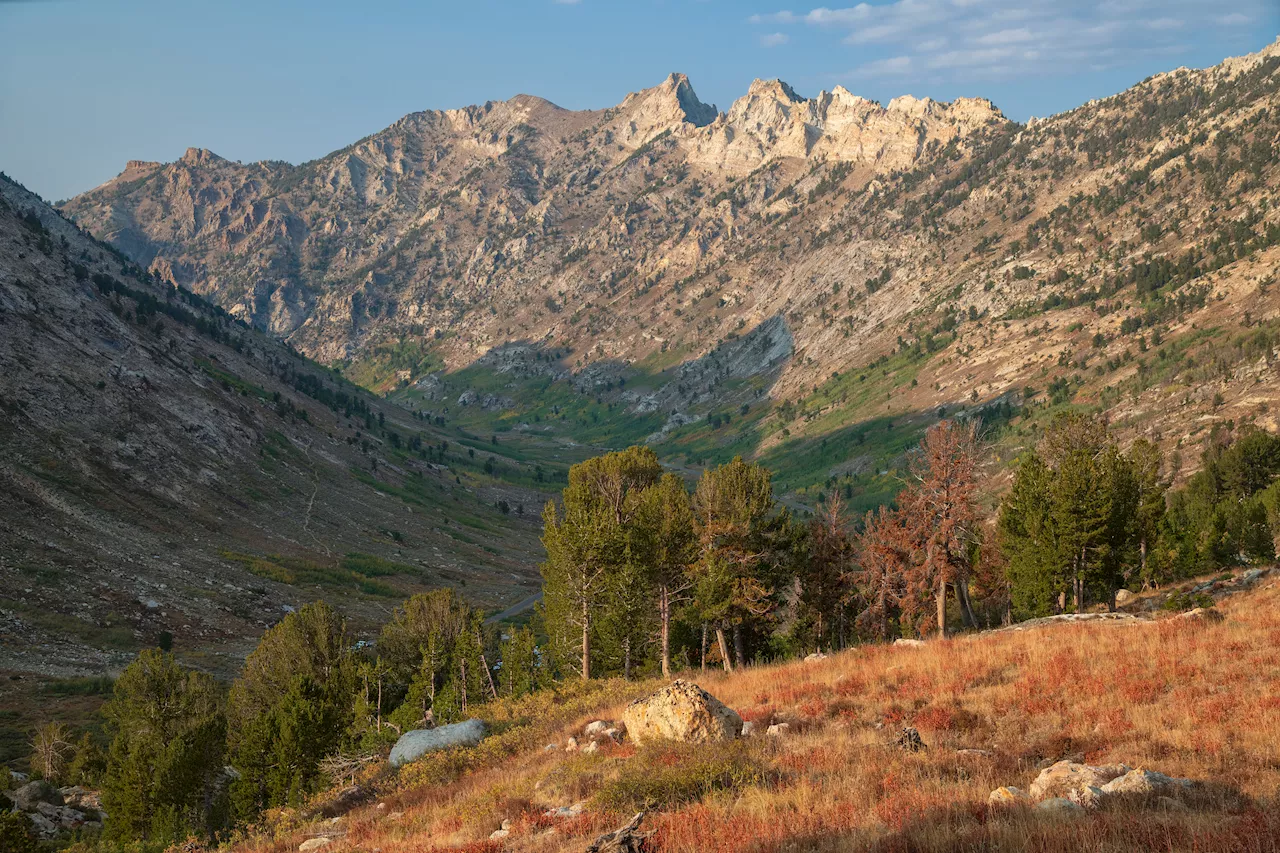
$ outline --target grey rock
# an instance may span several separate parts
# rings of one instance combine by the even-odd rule
[[[391,766],[397,768],[415,760],[430,752],[461,746],[474,746],[482,741],[486,733],[484,722],[478,719],[472,719],[461,723],[443,726],[433,729],[412,730],[403,734],[392,749],[389,760]]]
[[[36,810],[38,804],[47,803],[56,806],[63,806],[63,798],[59,790],[44,780],[37,780],[28,783],[10,793],[10,797],[18,810],[30,812]]]

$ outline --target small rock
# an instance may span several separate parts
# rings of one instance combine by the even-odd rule
[[[749,737],[754,733],[756,726],[754,721],[747,720],[743,722],[743,726],[741,732],[741,737]]]
[[[579,802],[571,805],[550,809],[544,813],[546,817],[555,818],[572,818],[577,817],[582,814],[585,808],[585,803]]]
[[[1053,814],[1065,815],[1077,813],[1083,811],[1083,807],[1069,799],[1060,797],[1054,797],[1039,802],[1035,807],[1037,811]]]
[[[582,747],[581,752],[584,754],[593,754],[599,751],[600,746],[598,741],[592,740]]]
[[[1178,800],[1165,796],[1161,796],[1156,799],[1155,805],[1157,809],[1168,811],[1184,812],[1189,810],[1185,804]]]
[[[492,832],[488,839],[495,841],[505,839],[510,835],[510,831],[507,829],[499,829]]]
[[[1173,617],[1175,619],[1195,622],[1203,624],[1216,624],[1224,621],[1224,617],[1220,612],[1213,608],[1200,608],[1198,607]]]
[[[816,652],[808,655],[804,658],[804,662],[818,662],[827,659],[827,655],[821,652]]]
[[[565,747],[565,751],[570,752],[576,752],[578,749],[578,742],[577,738],[572,736],[567,739]]]
[[[544,752],[550,752],[557,751],[560,747],[554,743],[549,743],[543,747]]]
[[[604,735],[609,727],[607,723],[600,720],[589,722],[583,729],[583,735],[587,737],[592,738]]]
[[[770,736],[783,736],[789,733],[791,727],[789,723],[781,722],[769,726],[766,731],[766,734]]]
[[[968,748],[956,750],[957,756],[977,758],[990,758],[995,755],[992,751],[984,749]]]
[[[917,639],[899,638],[894,641],[893,645],[900,647],[923,647],[925,642]]]
[[[503,820],[500,826],[500,829],[510,831],[512,822],[509,818]]]
[[[1116,592],[1115,599],[1117,606],[1122,606],[1132,601],[1136,596],[1134,593],[1127,589],[1122,588]]]
[[[1099,808],[1106,794],[1101,788],[1092,785],[1088,785],[1070,792],[1068,799],[1087,809],[1095,809]]]
[[[1011,786],[1005,786],[996,789],[990,793],[988,800],[989,804],[1003,806],[1007,805],[1026,804],[1030,804],[1030,798],[1028,794],[1019,788]]]
[[[299,845],[298,850],[301,853],[308,851],[318,850],[326,847],[332,843],[332,839],[328,837],[316,837],[305,840]]]

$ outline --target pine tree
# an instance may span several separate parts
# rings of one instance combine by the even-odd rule
[[[112,738],[102,790],[103,809],[107,813],[106,836],[115,841],[149,841],[160,845],[181,840],[192,832],[208,836],[225,825],[225,812],[219,801],[226,723],[222,691],[211,676],[181,668],[170,654],[148,649],[117,678],[112,699],[102,709]]]
[[[682,480],[674,474],[668,473],[662,476],[658,483],[644,491],[636,531],[632,537],[632,554],[638,553],[648,576],[646,582],[651,591],[656,611],[661,671],[664,677],[669,677],[671,670],[671,626],[677,608],[688,601],[692,582],[689,575],[689,566],[697,557],[697,547],[692,510],[688,493]]]
[[[865,518],[863,530],[857,537],[857,568],[854,575],[856,587],[860,590],[864,605],[856,620],[859,627],[863,632],[887,642],[895,637],[894,626],[899,617],[912,545],[912,536],[904,529],[900,515],[888,507],[882,507],[876,512],[868,512]]]
[[[854,552],[853,543],[847,532],[841,497],[834,495],[824,502],[808,526],[806,570],[801,574],[799,601],[802,613],[811,623],[815,650],[845,646],[843,618],[847,605],[856,594],[856,587],[851,581]]]
[[[248,820],[266,808],[298,802],[320,784],[319,762],[337,749],[353,720],[356,680],[354,663],[347,647],[345,620],[323,602],[315,602],[294,612],[265,633],[232,687],[228,704],[231,762],[240,775],[232,784],[232,796],[238,817]]]

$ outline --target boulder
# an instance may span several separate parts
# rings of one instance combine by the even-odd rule
[[[815,652],[808,655],[804,658],[804,662],[818,662],[826,659],[827,655],[821,652]]]
[[[44,803],[60,807],[64,802],[60,791],[44,780],[37,780],[28,783],[10,793],[9,796],[18,810],[29,812],[35,811],[39,803]]]
[[[623,719],[629,737],[636,744],[657,740],[672,740],[686,742],[706,742],[731,740],[739,736],[743,723],[739,715],[697,685],[683,680],[676,680],[650,696],[631,703],[624,712]]]
[[[1141,769],[1135,769],[1106,783],[1101,789],[1106,795],[1124,795],[1138,797],[1158,797],[1173,798],[1188,791],[1196,784],[1188,779],[1170,777],[1162,773]]]
[[[589,738],[593,738],[601,736],[605,734],[609,728],[609,724],[601,720],[597,720],[589,723],[583,728],[583,735]]]
[[[789,733],[791,727],[789,723],[781,722],[769,726],[766,731],[766,734],[770,736],[783,736]]]
[[[740,734],[741,737],[748,737],[754,734],[756,726],[755,722],[748,720],[743,722],[742,728]]]
[[[1177,615],[1173,619],[1203,624],[1207,625],[1219,623],[1225,620],[1221,612],[1212,607],[1208,608],[1198,607]]]
[[[1115,597],[1116,606],[1122,606],[1132,601],[1136,596],[1134,593],[1127,589],[1122,588],[1116,592]]]
[[[319,850],[328,846],[332,843],[332,838],[320,836],[308,839],[304,841],[299,845],[298,850],[302,853],[309,851]]]
[[[899,638],[894,641],[893,645],[900,647],[922,647],[925,645],[924,641],[916,639]]]
[[[1023,804],[1030,805],[1030,796],[1019,788],[1011,786],[1005,786],[995,789],[989,796],[988,801],[989,805],[1004,806],[1009,806]]]
[[[86,789],[79,786],[70,786],[59,789],[65,805],[82,810],[101,811],[101,798],[99,792]]]
[[[926,748],[926,747],[917,729],[913,727],[904,727],[899,737],[896,742],[901,749],[912,752],[917,752]]]
[[[1052,797],[1040,802],[1035,806],[1036,810],[1045,813],[1059,815],[1067,815],[1077,813],[1083,811],[1083,807],[1072,800],[1060,797]]]
[[[1123,764],[1099,766],[1093,766],[1065,760],[1055,763],[1042,771],[1032,783],[1029,791],[1031,798],[1038,801],[1054,798],[1065,798],[1089,786],[1101,788],[1114,779],[1127,773],[1132,769]]]
[[[413,730],[406,732],[399,738],[391,751],[389,760],[392,767],[398,767],[413,761],[430,752],[461,746],[474,746],[484,738],[486,732],[484,722],[478,719],[473,719],[460,723],[442,726],[432,729]]]

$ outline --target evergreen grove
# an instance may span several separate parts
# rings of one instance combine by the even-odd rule
[[[344,618],[323,601],[304,606],[267,631],[228,690],[209,675],[183,667],[169,651],[146,650],[121,674],[103,711],[109,743],[102,750],[88,737],[69,747],[60,728],[39,735],[33,769],[57,782],[102,787],[106,848],[156,850],[191,837],[219,838],[280,806],[297,806],[383,754],[403,731],[472,717],[487,702],[536,692],[557,680],[654,675],[707,666],[729,668],[870,642],[972,629],[1029,617],[1115,605],[1116,590],[1158,586],[1223,567],[1274,560],[1273,530],[1280,508],[1280,438],[1252,428],[1214,430],[1198,471],[1180,489],[1169,489],[1159,448],[1141,439],[1122,452],[1101,422],[1083,415],[1064,415],[1021,457],[994,517],[981,509],[984,450],[978,425],[945,421],[930,429],[909,462],[904,485],[893,504],[850,521],[836,496],[804,520],[775,499],[768,470],[740,459],[702,473],[692,491],[647,448],[634,447],[575,464],[561,497],[544,508],[544,598],[531,627],[497,629],[450,589],[430,591],[403,601],[372,646],[352,644]]]

